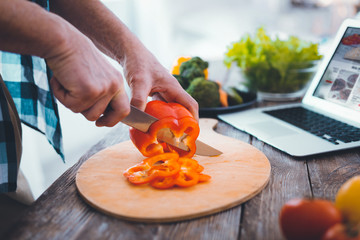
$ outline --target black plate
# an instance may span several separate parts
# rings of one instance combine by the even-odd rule
[[[218,114],[220,114],[234,112],[242,110],[256,103],[257,99],[257,94],[252,92],[240,92],[241,95],[243,99],[244,103],[237,105],[226,107],[203,108],[199,108],[199,116],[202,117],[211,117],[216,118]]]

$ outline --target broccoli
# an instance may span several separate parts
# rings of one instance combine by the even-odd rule
[[[190,83],[189,81],[188,81],[183,77],[181,75],[173,74],[173,75],[178,81],[183,89],[187,89],[189,87]]]
[[[218,84],[212,81],[206,79],[202,77],[198,77],[193,80],[190,84],[190,85],[186,90],[198,103],[200,108],[218,107],[221,105],[220,101],[219,86]]]
[[[180,66],[180,75],[184,78],[189,81],[189,83],[194,79],[198,77],[205,77],[204,72],[204,70],[208,68],[209,65],[208,62],[204,61],[199,57],[194,57],[189,60],[185,62],[183,62]]]

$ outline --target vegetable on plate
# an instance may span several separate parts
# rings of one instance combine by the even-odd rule
[[[186,90],[198,103],[200,108],[203,108],[216,107],[220,106],[220,102],[219,85],[215,82],[207,80],[206,79],[202,77],[198,77],[191,81],[190,85],[189,86]]]
[[[238,91],[234,92],[231,89],[231,94],[228,93],[228,89],[224,89],[220,82],[213,80],[208,79],[208,69],[209,63],[205,61],[199,57],[179,57],[176,63],[173,67],[171,72],[178,81],[184,90],[186,90],[198,103],[200,108],[228,107],[229,106],[242,104],[243,100],[241,96]]]
[[[229,68],[233,63],[240,68],[245,77],[245,84],[250,90],[259,91],[270,93],[289,93],[302,89],[313,75],[317,60],[322,58],[318,51],[318,44],[302,40],[294,36],[290,36],[286,41],[279,38],[272,39],[266,32],[264,28],[259,28],[253,38],[248,34],[244,36],[238,41],[234,42],[229,45],[225,54],[224,61],[225,65]]]

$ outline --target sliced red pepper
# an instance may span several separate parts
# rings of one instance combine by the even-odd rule
[[[159,177],[150,182],[150,185],[155,188],[162,189],[167,189],[173,187],[175,185],[175,181],[176,177],[170,176],[172,177]]]
[[[199,182],[205,182],[210,180],[211,178],[211,176],[206,174],[200,173],[199,176]]]
[[[151,168],[148,164],[140,163],[126,170],[123,175],[128,178],[129,181],[134,184],[143,184],[148,183],[155,178],[155,175],[153,175],[149,174],[149,171]]]
[[[175,153],[165,153],[163,154],[157,155],[153,157],[148,158],[144,160],[139,164],[126,170],[123,175],[128,178],[131,183],[137,184],[141,184],[148,183],[158,177],[164,177],[173,176],[180,171],[180,165],[178,162],[179,155]]]
[[[130,128],[130,137],[133,143],[144,156],[149,157],[166,152],[177,152],[182,157],[191,157],[195,154],[196,148],[195,142],[198,136],[200,131],[198,123],[187,109],[178,103],[168,103],[156,100],[148,103],[146,107],[145,112],[159,119],[151,125],[147,133],[144,133],[134,128]],[[172,146],[158,140],[157,136],[160,130],[166,128],[170,129],[175,138],[184,143],[189,149],[189,151],[185,151]],[[183,141],[181,138],[185,132],[188,135]]]
[[[189,158],[179,158],[179,162],[182,168],[183,167],[184,167],[192,169],[195,171],[199,173],[203,171],[204,169],[204,167],[199,164],[196,160]]]
[[[178,174],[178,176],[175,181],[175,184],[180,187],[189,187],[197,184],[199,180],[199,174],[195,171],[191,169],[186,168],[182,168]]]
[[[210,180],[211,177],[208,175],[200,173],[204,170],[204,167],[199,164],[196,160],[189,158],[179,158],[179,162],[181,165],[181,169],[175,182],[176,185],[182,187],[189,187],[194,185],[198,183],[199,182],[204,182]]]
[[[185,187],[189,187],[195,185],[199,182],[209,181],[211,177],[208,175],[201,173],[203,171],[204,167],[199,164],[195,159],[181,157],[176,153],[165,153],[144,159],[142,162],[128,169],[124,172],[124,176],[127,177],[130,182],[134,184],[142,184],[149,183],[152,187],[160,189],[166,189],[174,186]]]
[[[150,170],[149,171],[150,174],[155,176],[158,177],[166,177],[173,176],[179,172],[180,170],[180,165],[178,162],[179,157],[178,154],[174,153],[165,153],[163,154],[157,155],[144,160],[144,162],[148,163],[151,167],[152,166]]]

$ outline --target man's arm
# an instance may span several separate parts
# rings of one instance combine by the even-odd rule
[[[20,0],[3,0],[0,4],[0,50],[24,54],[35,55],[44,58],[57,54],[57,50],[59,46],[64,45],[67,37],[64,35],[76,29],[69,24],[58,16],[45,11],[45,10],[36,4],[31,2]]]
[[[48,12],[35,4],[24,0],[0,0],[0,50],[8,51],[21,54],[29,54],[38,56],[46,59],[47,63],[53,72],[53,77],[50,81],[55,97],[67,107],[75,112],[80,112],[89,120],[93,121],[97,120],[97,125],[113,126],[128,114],[129,110],[129,102],[123,84],[122,76],[104,57],[91,41],[86,37],[71,24],[62,18],[55,14]]]
[[[130,30],[105,6],[99,0],[79,0],[75,1],[69,0],[50,0],[50,10],[62,16],[90,38],[104,53],[118,61],[123,66],[126,79],[132,91],[132,98],[131,103],[141,109],[145,108],[147,96],[155,94],[159,98],[169,101],[177,102],[188,108],[197,119],[198,117],[198,106],[195,100],[183,90],[175,78],[170,74],[144,46]]]
[[[124,49],[129,44],[141,44],[137,38],[129,30],[126,25],[121,22],[107,7],[97,0],[80,0],[76,1],[68,0],[50,0],[50,11],[59,15],[68,21],[93,41],[99,49],[107,55],[121,63],[124,61]]]

